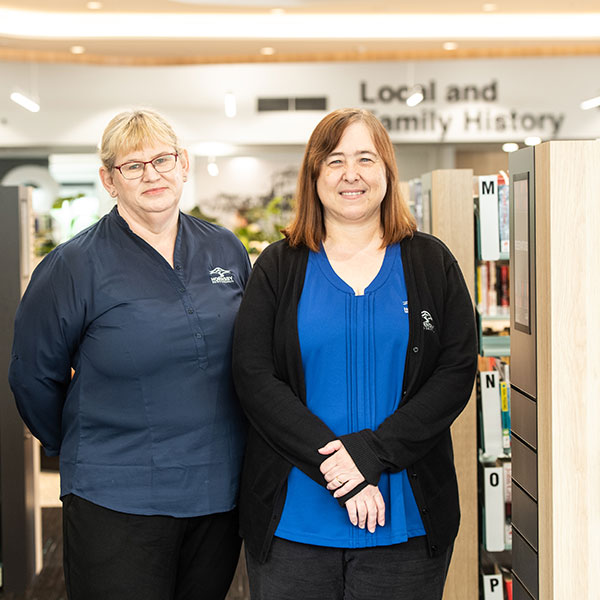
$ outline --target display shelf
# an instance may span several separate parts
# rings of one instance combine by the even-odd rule
[[[452,558],[444,593],[444,600],[478,600],[479,594],[477,484],[476,436],[477,424],[475,395],[474,391],[471,400],[451,428],[461,507],[461,523]],[[474,270],[474,249],[472,181],[473,173],[469,168],[468,169],[437,170],[422,176],[422,190],[424,201],[430,201],[430,206],[423,206],[424,216],[429,211],[431,222],[431,233],[443,241],[455,256],[461,268],[472,298],[475,293],[472,274]]]

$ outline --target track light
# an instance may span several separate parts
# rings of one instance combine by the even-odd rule
[[[537,145],[541,143],[541,138],[537,136],[529,136],[524,139],[524,141],[525,145],[529,146],[533,146]]]
[[[582,102],[581,101],[580,108],[583,110],[587,110],[598,107],[600,106],[600,96],[596,96],[598,97],[591,98]]]
[[[219,170],[218,166],[214,157],[209,157],[207,165],[207,170],[209,175],[214,177],[218,176],[219,172]]]
[[[236,117],[237,111],[236,99],[233,92],[226,92],[224,98],[224,105],[225,115],[230,118]]]
[[[27,110],[35,113],[39,112],[40,108],[39,104],[32,99],[25,95],[19,92],[13,92],[10,96],[11,100]]]
[[[416,106],[423,101],[424,97],[423,90],[420,85],[415,85],[410,91],[409,95],[406,100],[406,104],[410,107]]]

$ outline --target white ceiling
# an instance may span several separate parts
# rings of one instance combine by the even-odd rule
[[[142,65],[290,61],[375,60],[600,54],[600,1],[593,0],[502,0],[492,5],[475,0],[431,0],[425,3],[383,0],[241,0],[103,0],[99,9],[89,10],[87,0],[0,0],[0,60]],[[458,42],[455,50],[444,50],[442,44],[447,41]],[[264,57],[260,49],[267,46],[274,48],[274,55]],[[84,54],[71,54],[71,46],[84,46]]]

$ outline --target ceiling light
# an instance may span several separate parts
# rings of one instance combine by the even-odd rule
[[[458,44],[455,42],[445,42],[443,45],[443,49],[447,51],[450,51],[455,50],[458,48]]]
[[[537,145],[541,143],[541,138],[537,136],[529,136],[525,138],[524,143],[529,146],[533,146]]]
[[[260,54],[262,54],[264,56],[270,56],[275,54],[275,49],[271,47],[264,47],[260,49]]]
[[[484,5],[483,3],[482,10],[485,12],[493,12],[497,10],[497,4],[493,3],[485,3]]]
[[[518,150],[520,146],[516,143],[504,143],[502,146],[502,150],[505,152],[510,153]]]
[[[558,14],[524,13],[519,15],[494,13],[460,14],[286,14],[275,17],[263,14],[219,13],[107,13],[105,7],[96,13],[35,11],[0,8],[0,36],[49,39],[72,38],[74,32],[82,43],[86,38],[109,39],[169,38],[174,37],[198,40],[243,38],[257,40],[257,44],[270,40],[303,39],[307,40],[328,39],[332,40],[351,39],[358,43],[364,40],[382,39],[401,40],[437,40],[440,44],[449,38],[458,42],[484,38],[494,40],[505,39],[508,31],[511,39],[546,40],[564,40],[597,39],[600,28],[600,13],[572,13]]]
[[[102,2],[96,1],[88,1],[86,5],[89,10],[99,10],[103,8]]]
[[[580,108],[583,110],[587,110],[598,107],[600,106],[600,96],[596,96],[598,97],[591,98],[582,102],[581,101]]]
[[[75,45],[70,48],[70,52],[77,55],[82,54],[85,52],[85,48],[84,47],[79,45]]]
[[[424,97],[423,90],[420,85],[415,85],[411,90],[409,95],[406,100],[406,104],[410,107],[416,106],[423,101]]]
[[[207,170],[209,175],[214,177],[218,176],[219,172],[219,169],[217,164],[214,158],[209,158],[209,160],[207,166]]]
[[[236,117],[237,111],[236,100],[235,95],[231,92],[226,92],[224,98],[224,105],[225,115],[230,118]]]
[[[35,113],[39,112],[40,108],[39,104],[30,98],[23,94],[19,92],[13,92],[10,96],[11,100],[27,110]]]

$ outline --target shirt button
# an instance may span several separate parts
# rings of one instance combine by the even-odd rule
[[[197,333],[196,332],[195,337],[199,339],[203,337],[201,333]]]
[[[428,509],[427,508],[423,508],[421,512],[424,514],[427,514],[428,513]]]
[[[188,308],[187,311],[189,314],[193,314],[194,313],[194,309],[192,308]]]
[[[181,271],[182,270],[182,266],[180,265],[176,265],[175,268],[177,271]]]
[[[412,348],[413,353],[418,353],[419,349],[416,345],[415,347]]]
[[[438,550],[438,546],[436,545],[431,545],[431,549],[434,553],[435,552]]]
[[[181,293],[184,293],[186,291],[185,288],[184,289],[183,287],[179,289],[180,294]]]
[[[413,473],[411,474],[412,478],[416,479],[417,478],[417,474],[415,473]]]

